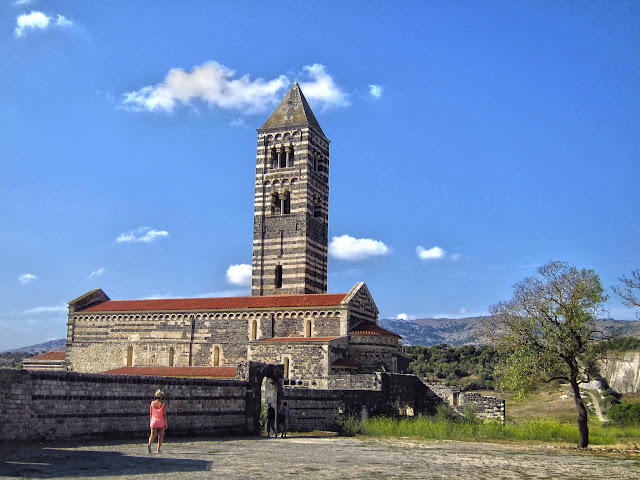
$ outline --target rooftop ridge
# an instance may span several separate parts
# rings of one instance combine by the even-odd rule
[[[274,308],[301,307],[317,307],[340,306],[347,293],[327,293],[323,294],[307,294],[285,295],[257,296],[229,297],[187,298],[164,299],[128,300],[109,300],[82,310],[80,312],[137,311],[156,311],[169,310],[174,311],[197,310],[217,310]]]

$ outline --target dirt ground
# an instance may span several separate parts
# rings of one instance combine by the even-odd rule
[[[603,479],[627,480],[640,479],[640,453],[605,453],[592,450],[585,452],[569,449],[444,441],[393,440],[293,434],[288,438],[220,438],[167,440],[162,453],[147,454],[145,442],[97,441],[65,443],[0,444],[0,478],[55,479],[104,479],[115,478],[134,479],[163,478],[176,480],[221,478],[227,480],[258,478],[306,478],[315,480],[356,479],[455,479],[459,480],[500,479]]]

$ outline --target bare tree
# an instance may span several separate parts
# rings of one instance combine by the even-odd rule
[[[618,279],[623,285],[623,287],[616,286],[612,287],[613,292],[615,293],[623,299],[623,304],[629,308],[640,307],[640,298],[637,296],[640,291],[640,269],[636,269],[631,271],[633,277],[629,278],[623,276]],[[640,320],[640,312],[635,313]]]
[[[604,334],[596,325],[595,320],[600,310],[599,304],[606,300],[599,277],[593,270],[579,269],[565,262],[548,262],[537,270],[538,276],[527,277],[515,285],[512,300],[499,302],[490,308],[491,315],[483,326],[484,333],[502,355],[503,361],[496,370],[501,385],[504,389],[518,392],[523,395],[539,384],[559,380],[570,383],[578,412],[579,448],[587,448],[588,441],[587,411],[580,394],[580,385],[589,380],[598,359],[602,356],[604,347],[600,341]]]

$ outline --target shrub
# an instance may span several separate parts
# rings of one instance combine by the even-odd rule
[[[330,429],[336,432],[340,435],[350,436],[363,433],[363,422],[358,416],[354,415],[342,415],[340,416],[336,416],[332,425]]]
[[[608,418],[613,424],[629,426],[640,426],[640,403],[624,404],[619,403],[611,406],[607,413]]]
[[[456,411],[451,407],[447,404],[442,403],[437,406],[435,416],[434,414],[434,419],[436,422],[443,421],[441,422],[451,421],[456,421],[459,417]]]

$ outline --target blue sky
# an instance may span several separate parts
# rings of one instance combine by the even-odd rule
[[[607,289],[640,264],[640,2],[392,2],[222,1],[164,2],[4,1],[0,5],[0,302],[0,351],[66,336],[66,302],[100,286],[113,299],[240,295],[250,294],[246,272],[251,260],[256,131],[297,79],[331,144],[329,292],[347,292],[357,281],[366,281],[384,318],[409,318],[487,314],[489,306],[511,296],[513,285],[549,260],[562,260],[597,271]],[[607,306],[614,318],[633,319],[636,315],[612,296]]]

